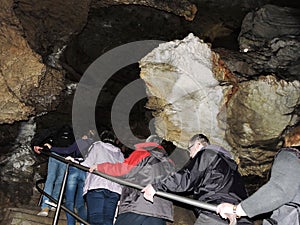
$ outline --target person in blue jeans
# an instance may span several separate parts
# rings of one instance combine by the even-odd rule
[[[70,166],[65,191],[65,206],[72,211],[76,208],[79,215],[82,219],[87,220],[87,213],[85,203],[83,196],[83,189],[85,182],[86,176],[86,172],[74,166]],[[93,142],[94,130],[90,130],[79,139],[74,142],[73,144],[68,147],[54,147],[49,144],[44,144],[49,148],[51,152],[67,155],[66,159],[70,159],[74,162],[79,163],[83,162],[83,157],[81,151],[85,151]],[[66,212],[67,220],[67,225],[76,225],[76,219],[70,214]]]
[[[162,140],[160,137],[154,134],[149,136],[145,142],[135,144],[135,150],[122,163],[103,163],[92,165],[89,170],[91,172],[96,170],[111,176],[115,176],[123,179],[126,181],[144,186],[148,183],[154,180],[168,176],[168,174],[175,171],[174,163],[169,159],[167,153],[161,144]],[[145,200],[140,190],[127,186],[123,186],[122,192],[118,209],[118,215],[115,222],[115,225],[166,225],[168,221],[173,221],[173,203],[165,198],[157,197],[154,203]]]
[[[87,173],[87,176],[84,189],[84,194],[86,197],[87,208],[88,214],[88,222],[92,225],[113,225],[116,211],[121,192],[122,192],[122,186],[116,183],[91,173]],[[113,133],[109,131],[103,131],[100,136],[100,141],[93,143],[85,160],[82,165],[89,167],[95,164],[100,163],[109,162],[114,163],[119,162],[123,162],[124,158],[123,154],[119,148],[115,146],[116,139]]]
[[[52,157],[49,157],[48,162],[47,176],[46,181],[44,187],[44,191],[55,199],[57,200],[59,195],[62,184],[63,179],[66,167],[66,164]],[[49,210],[52,206],[47,203],[51,203],[49,199],[49,198],[44,195],[43,194],[41,206],[41,211],[36,215],[41,216],[48,216]],[[34,151],[39,154],[41,154],[40,150],[44,148],[39,146],[34,146]]]
[[[65,192],[65,206],[69,209],[73,211],[75,206],[80,217],[85,220],[87,219],[87,213],[85,203],[83,196],[83,189],[86,176],[86,172],[77,168],[73,166],[72,165],[69,169],[69,173]],[[68,213],[66,213],[67,219],[67,224],[70,225],[75,225],[76,221],[74,217]]]
[[[88,220],[91,225],[112,225],[115,217],[115,214],[118,202],[120,198],[120,194],[109,190],[104,188],[100,188],[98,189],[94,189],[89,191],[86,195],[86,199],[88,207]]]

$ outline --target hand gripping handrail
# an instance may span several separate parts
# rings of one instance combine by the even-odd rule
[[[67,164],[63,180],[62,185],[60,191],[58,200],[54,199],[51,195],[48,194],[41,188],[38,186],[42,183],[45,183],[45,179],[41,179],[36,182],[36,187],[39,192],[47,197],[53,202],[58,205],[54,215],[52,225],[57,225],[58,223],[60,211],[61,208],[65,211],[67,212],[77,219],[77,220],[86,225],[91,225],[71,210],[62,205],[63,196],[66,183],[67,179],[70,162],[69,161],[65,164]],[[63,161],[61,157],[58,158],[58,160]],[[51,158],[51,154],[48,153],[49,155]]]
[[[158,196],[166,198],[170,200],[172,200],[180,202],[197,207],[211,211],[216,212],[217,206],[215,205],[204,202],[197,200],[185,197],[176,195],[175,194],[159,191],[158,190],[155,194]],[[102,173],[98,171],[93,171],[92,173],[117,183],[137,189],[141,190],[145,187],[143,187],[137,184],[124,180],[120,178],[108,175],[104,173]],[[83,170],[89,172],[89,168],[73,162],[63,159],[59,156],[49,153],[45,152],[41,152],[47,155],[55,158],[66,163],[71,164],[71,165]],[[228,217],[230,221],[229,225],[237,225],[237,221],[235,216],[233,215],[228,215]]]

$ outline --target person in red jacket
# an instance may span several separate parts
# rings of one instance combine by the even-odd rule
[[[156,135],[152,135],[143,143],[135,144],[135,149],[123,163],[106,163],[95,165],[90,168],[90,172],[95,170],[113,176],[121,177],[131,182],[144,186],[150,182],[152,182],[156,179],[160,179],[166,177],[167,175],[175,170],[174,165],[168,156],[164,148],[160,144],[162,140]],[[173,221],[173,205],[171,201],[159,197],[158,196],[154,204],[144,199],[143,195],[139,190],[125,186],[122,191],[119,207],[119,214],[115,223],[115,225],[154,225],[152,224],[161,225],[166,225],[166,221]]]

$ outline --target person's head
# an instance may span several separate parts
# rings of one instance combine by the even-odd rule
[[[161,138],[157,135],[150,135],[146,140],[145,142],[153,142],[159,145],[162,143],[163,139]]]
[[[190,152],[190,157],[192,157],[192,158],[204,147],[205,147],[210,144],[210,142],[208,138],[203,134],[196,134],[190,139],[188,145],[188,149]]]
[[[103,142],[113,144],[115,145],[116,139],[115,135],[113,134],[114,133],[108,130],[104,130],[100,135],[100,140]]]
[[[284,141],[284,145],[285,147],[300,146],[300,126],[293,128],[293,130],[292,130],[285,136]]]

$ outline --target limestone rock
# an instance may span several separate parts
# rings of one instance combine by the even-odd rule
[[[25,104],[23,100],[27,98],[29,94],[29,89],[35,86],[38,87],[38,78],[37,73],[42,70],[43,66],[39,61],[40,59],[35,53],[34,55],[26,42],[17,31],[3,24],[0,28],[1,37],[0,38],[1,53],[0,58],[0,70],[1,78],[0,85],[1,89],[0,98],[0,106],[1,110],[0,123],[6,122],[11,123],[18,120],[23,120],[28,118],[28,116],[34,112],[34,108]],[[23,65],[29,66],[27,68]]]
[[[6,19],[8,23],[3,22],[0,26],[0,77],[1,75],[0,86],[1,90],[0,97],[0,107],[1,111],[0,118],[0,124],[5,123],[12,123],[16,121],[25,120],[39,111],[53,109],[55,106],[55,101],[64,86],[63,81],[63,73],[54,70],[46,67],[42,62],[41,56],[33,52],[27,41],[24,37],[18,21],[11,12],[9,6],[13,2],[7,2],[6,9],[1,11],[0,16],[10,15]],[[47,99],[47,104],[42,105],[41,99],[37,99],[37,95],[32,94],[36,92],[41,92],[43,100]]]
[[[150,109],[155,110],[154,115],[156,120],[155,124],[157,133],[166,139],[173,142],[180,147],[187,147],[187,142],[192,135],[198,133],[204,133],[208,135],[212,142],[222,145],[230,149],[230,147],[225,140],[225,133],[218,125],[217,116],[221,107],[223,99],[223,92],[229,88],[225,86],[220,86],[218,81],[213,74],[213,56],[210,47],[191,33],[189,36],[182,40],[178,40],[162,44],[146,56],[140,62],[141,72],[140,76],[145,81],[149,97],[149,101],[147,105]]]
[[[237,90],[231,97],[227,104],[225,115],[227,127],[226,132],[226,137],[230,144],[240,151],[236,153],[245,159],[242,160],[249,160],[248,164],[256,165],[256,168],[263,164],[263,160],[256,154],[257,150],[254,146],[260,146],[261,150],[259,154],[272,157],[276,151],[276,146],[281,135],[288,126],[293,126],[299,118],[293,113],[300,101],[300,81],[289,82],[278,80],[273,76],[267,76],[258,78],[258,80],[239,83]],[[265,172],[267,168],[260,170],[260,173]],[[255,172],[248,169],[247,174]]]
[[[280,7],[273,5],[266,5],[256,10],[248,13],[244,19],[238,39],[239,43],[240,52],[222,48],[215,49],[213,50],[219,54],[229,70],[234,74],[239,81],[243,81],[251,79],[255,79],[261,74],[272,74],[279,79],[283,79],[288,81],[299,80],[300,56],[300,27],[299,23],[300,15],[300,10],[294,8]]]
[[[280,143],[282,133],[287,127],[292,126],[299,120],[298,115],[294,111],[300,101],[300,81],[289,82],[281,80],[276,80],[275,76],[262,76],[258,80],[242,81],[233,75],[219,55],[211,50],[209,46],[191,33],[186,39],[164,43],[147,55],[140,61],[141,77],[145,82],[149,100],[147,106],[154,111],[156,133],[180,147],[187,147],[188,138],[197,133],[203,133],[207,135],[212,143],[222,145],[233,153],[241,166],[241,172],[245,175],[263,175],[267,171]]]

